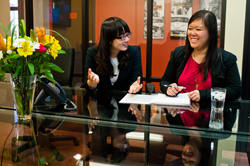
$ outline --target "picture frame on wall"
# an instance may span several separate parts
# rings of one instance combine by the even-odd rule
[[[164,37],[164,12],[165,0],[154,0],[153,3],[153,21],[152,34],[152,38],[155,39],[163,39]],[[145,0],[144,11],[144,37],[146,40],[147,36],[147,0]]]
[[[71,9],[71,0],[52,0],[52,18],[53,26],[72,27],[71,26],[71,21],[70,17]]]
[[[189,20],[192,15],[192,0],[172,0],[171,3],[171,17],[170,38],[173,39],[185,39],[186,37],[186,35],[188,23]]]
[[[220,37],[221,25],[221,16],[222,4],[222,0],[200,0],[200,10],[206,10],[210,11],[214,13],[217,19],[218,34]]]

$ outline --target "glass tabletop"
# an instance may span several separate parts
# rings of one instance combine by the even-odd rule
[[[162,125],[152,125],[149,123],[140,123],[135,119],[133,123],[129,123],[125,120],[121,121],[113,121],[102,119],[97,119],[85,118],[78,116],[63,116],[60,114],[55,114],[33,113],[31,121],[19,121],[15,119],[15,111],[7,109],[0,109],[0,122],[1,138],[0,136],[1,161],[3,165],[78,165],[108,165],[112,164],[117,165],[165,165],[169,166],[173,165],[177,166],[189,164],[194,165],[221,165],[225,164],[244,165],[248,165],[249,136],[242,134],[232,134],[224,132],[213,132],[198,130],[194,127],[191,129],[187,129],[175,127],[169,127]],[[131,115],[127,114],[129,119]]]
[[[167,106],[152,104],[148,105],[142,104],[120,104],[119,101],[128,93],[123,91],[111,91],[97,90],[91,92],[81,88],[63,87],[66,94],[66,98],[73,102],[78,108],[74,110],[69,106],[67,107],[71,109],[65,109],[65,105],[57,104],[53,98],[42,102],[34,106],[33,112],[45,114],[73,117],[81,118],[100,119],[106,121],[110,121],[123,122],[133,124],[149,124],[152,126],[165,126],[171,128],[176,128],[202,131],[216,134],[219,133],[249,135],[249,111],[250,101],[245,100],[233,101],[226,101],[225,103],[223,115],[224,120],[222,129],[217,129],[211,125],[210,119],[211,109],[210,101],[198,103],[196,102],[192,102],[190,107],[181,107]],[[14,109],[13,99],[10,86],[6,83],[0,84],[0,90],[2,93],[0,103],[0,108],[10,109]],[[149,95],[156,95],[154,94],[146,94]]]
[[[193,165],[233,165],[248,165],[249,137],[249,101],[227,101],[225,104],[223,130],[217,130],[209,128],[210,108],[210,103],[192,103],[190,108],[185,108],[173,107],[158,105],[147,105],[139,104],[135,105],[127,104],[120,104],[119,102],[127,92],[115,91],[97,91],[89,92],[83,89],[77,88],[64,87],[68,99],[74,102],[77,106],[77,110],[65,110],[64,105],[59,105],[52,99],[39,105],[35,106],[32,116],[32,120],[28,121],[18,121],[16,117],[13,101],[9,85],[5,84],[0,84],[1,97],[0,110],[0,125],[1,135],[0,139],[1,157],[1,161],[3,165],[93,165],[107,165],[111,164],[120,165],[184,165],[188,164]]]
[[[199,102],[192,102],[190,107],[181,107],[167,106],[152,104],[148,105],[142,104],[122,104],[118,102],[128,93],[121,91],[110,91],[98,90],[91,92],[84,90],[86,89],[76,88],[64,87],[68,99],[72,100],[77,106],[77,110],[73,111],[68,111],[64,109],[56,108],[52,107],[48,109],[44,109],[37,106],[34,110],[34,112],[57,114],[73,117],[80,117],[106,120],[107,121],[112,121],[123,122],[133,124],[149,124],[152,126],[166,126],[170,128],[177,128],[195,130],[218,133],[223,132],[223,133],[242,134],[249,135],[249,127],[248,110],[250,105],[249,101],[242,100],[238,101],[226,101],[225,103],[223,115],[224,118],[223,129],[216,129],[216,127],[211,126],[209,120],[211,112],[211,105],[210,101],[198,103]],[[156,94],[147,94],[151,96]],[[50,103],[46,104],[50,106]]]

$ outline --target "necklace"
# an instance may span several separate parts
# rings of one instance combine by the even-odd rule
[[[193,55],[194,65],[194,69],[195,77],[196,87],[195,85],[197,91],[198,89],[198,81],[196,72],[195,61],[196,63],[195,58],[195,53],[193,51],[194,57]]]
[[[195,61],[195,55],[196,57],[195,52],[196,51],[193,51],[193,55],[194,65],[195,79],[196,84],[195,88],[196,86],[196,90],[198,90],[198,83],[202,81],[199,81],[198,82],[198,77],[197,77],[195,63],[198,63],[200,65],[204,63],[206,61],[206,57],[205,59],[204,57],[200,64],[199,63]],[[199,68],[199,70],[198,74],[201,74],[200,71],[201,70],[200,67],[201,66],[197,67]],[[202,78],[200,79],[202,80]]]

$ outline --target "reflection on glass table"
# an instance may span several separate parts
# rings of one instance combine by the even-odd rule
[[[147,105],[139,104],[135,105],[127,104],[119,104],[119,100],[128,92],[110,91],[99,91],[89,92],[79,88],[64,87],[67,97],[77,105],[77,111],[65,111],[61,105],[57,105],[52,99],[50,103],[44,103],[43,107],[36,107],[33,113],[33,117],[34,131],[37,145],[17,154],[19,161],[14,163],[12,159],[12,152],[19,146],[18,143],[24,144],[28,141],[16,141],[16,147],[12,146],[12,138],[15,137],[14,127],[11,132],[12,125],[16,123],[13,118],[14,114],[13,102],[11,104],[11,95],[6,87],[0,88],[1,94],[0,131],[1,129],[0,148],[4,150],[2,163],[16,165],[22,164],[34,156],[36,164],[42,159],[50,165],[68,165],[85,164],[94,165],[100,163],[107,165],[114,163],[118,165],[174,165],[178,162],[183,165],[185,162],[190,163],[202,163],[203,159],[203,155],[209,156],[207,160],[208,165],[212,165],[231,164],[238,165],[243,162],[248,164],[248,152],[250,148],[248,147],[249,127],[249,101],[226,101],[224,113],[224,130],[216,130],[209,128],[210,109],[211,103],[194,103],[190,108],[176,108],[160,105]],[[49,139],[52,134],[59,137],[64,136],[70,136],[75,139],[67,141],[53,141]],[[197,158],[190,160],[185,159],[191,156],[188,152],[196,153]],[[53,129],[49,128],[47,124],[53,124],[59,122]],[[5,118],[5,113],[10,113],[12,118]],[[53,144],[57,151],[50,150]],[[78,140],[80,145],[76,146]]]
[[[0,128],[1,132],[0,143],[0,148],[4,150],[3,157],[3,165],[20,165],[24,164],[29,165],[38,165],[38,162],[50,165],[74,165],[79,164],[92,165],[99,164],[108,165],[112,163],[116,165],[173,165],[193,162],[202,163],[204,155],[207,157],[205,161],[210,165],[216,165],[216,162],[227,164],[229,160],[237,165],[241,161],[247,161],[247,150],[238,150],[234,148],[230,149],[229,146],[248,143],[248,135],[242,135],[230,134],[218,132],[216,135],[213,131],[198,130],[195,126],[190,127],[182,126],[184,128],[176,127],[170,123],[169,126],[158,126],[138,123],[136,116],[126,109],[122,117],[132,122],[130,123],[91,118],[85,118],[73,117],[51,114],[53,115],[36,113],[33,114],[33,123],[34,131],[31,130],[32,125],[26,124],[15,123],[14,118],[14,114],[12,110],[4,110],[0,111]],[[76,147],[73,141],[59,141],[53,142],[45,133],[49,130],[55,136],[73,136],[80,142]],[[108,112],[115,108],[108,109],[98,105],[98,100],[90,101],[94,105],[93,109],[98,108],[98,116],[106,116],[111,117],[114,115]],[[52,122],[62,121],[61,125],[53,130],[44,127],[47,122]],[[23,152],[16,153],[17,148],[25,144],[28,143],[28,148],[26,147]],[[29,136],[31,141],[19,141],[22,136]],[[222,153],[219,147],[219,141],[228,145],[222,148]],[[19,161],[13,162],[12,158],[13,154],[17,154]],[[53,145],[58,151],[51,151],[47,145]],[[62,155],[62,160],[57,160],[57,152]],[[81,156],[75,160],[75,156]],[[193,153],[197,154],[195,159]],[[232,155],[225,155],[225,152]],[[7,144],[4,145],[5,139]],[[191,155],[194,159],[190,159]],[[116,117],[119,119],[120,115]]]

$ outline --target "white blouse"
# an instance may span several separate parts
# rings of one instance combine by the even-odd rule
[[[115,73],[113,74],[117,76],[110,77],[111,83],[113,86],[116,81],[117,81],[119,73],[118,64],[119,66],[118,58],[116,57],[117,58],[112,58],[110,57],[111,64],[113,65],[114,72]]]

